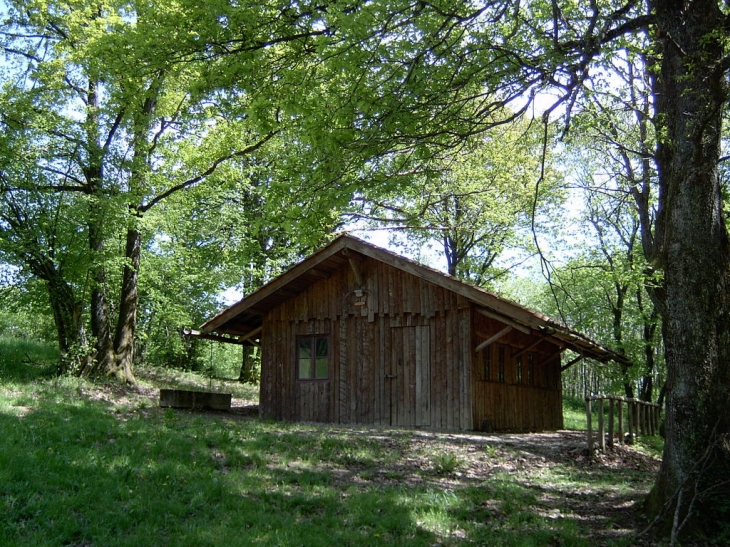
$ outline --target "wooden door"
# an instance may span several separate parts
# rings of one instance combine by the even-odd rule
[[[389,392],[389,400],[390,424],[394,426],[429,426],[431,405],[430,374],[430,331],[428,326],[417,326],[413,327],[391,327],[391,349],[390,372],[386,374],[386,388]]]

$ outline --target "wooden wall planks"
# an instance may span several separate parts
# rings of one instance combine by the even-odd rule
[[[480,429],[484,420],[490,420],[493,428],[519,430],[555,429],[562,426],[559,381],[557,389],[514,384],[513,364],[509,358],[506,382],[483,381],[473,349],[482,340],[504,328],[503,324],[473,312],[469,300],[375,259],[364,258],[358,263],[364,282],[365,306],[355,306],[355,277],[347,262],[332,275],[315,283],[307,290],[272,309],[263,320],[260,412],[263,417],[288,420],[423,427],[441,430]],[[325,380],[297,380],[295,366],[297,335],[329,335],[329,377]],[[513,352],[537,341],[534,337],[515,331],[501,340]],[[544,341],[530,350],[540,357],[555,356],[556,347]],[[545,364],[551,377],[559,378],[560,356]],[[543,377],[536,370],[535,383]]]

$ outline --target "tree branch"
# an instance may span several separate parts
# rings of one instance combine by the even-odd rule
[[[200,182],[215,172],[220,165],[236,157],[242,157],[252,153],[257,150],[279,133],[279,129],[269,133],[262,139],[250,146],[223,157],[216,159],[209,168],[199,175],[174,186],[150,200],[148,203],[136,207],[136,210],[141,213],[146,212],[169,196],[196,184]]]

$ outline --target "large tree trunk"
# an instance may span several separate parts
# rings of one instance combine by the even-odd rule
[[[655,306],[652,306],[651,313],[647,316],[643,303],[642,292],[642,288],[637,288],[636,298],[639,310],[642,316],[643,325],[644,359],[644,370],[639,389],[639,398],[644,401],[653,402],[653,395],[655,368],[655,347],[654,343],[657,324],[658,314]]]
[[[141,234],[135,227],[127,230],[125,255],[126,261],[123,274],[120,302],[119,316],[114,343],[115,353],[115,363],[108,371],[119,379],[132,384],[136,384],[133,372],[136,320],[138,304],[138,273],[141,255]]]
[[[113,343],[111,332],[111,323],[106,293],[106,271],[103,262],[104,241],[101,228],[103,215],[100,204],[92,204],[88,225],[89,233],[89,243],[92,259],[90,275],[92,283],[91,294],[91,331],[95,341],[96,356],[94,366],[87,372],[92,373],[109,369],[114,362]]]
[[[41,255],[28,261],[33,274],[45,281],[51,307],[57,332],[59,348],[62,356],[62,367],[72,366],[68,359],[75,345],[85,342],[83,326],[81,319],[81,303],[77,300],[72,286],[65,280],[63,275],[49,258]],[[82,365],[87,363],[76,363]]]
[[[101,143],[99,130],[100,124],[100,101],[97,82],[92,78],[88,80],[86,137],[89,154],[89,160],[84,169],[88,192],[91,196],[89,207],[87,223],[91,264],[91,329],[95,342],[96,355],[94,364],[87,372],[92,374],[110,367],[114,361],[110,315],[106,292],[107,288],[106,267],[104,263],[106,214],[104,206],[104,149]]]
[[[251,345],[242,345],[242,364],[240,370],[238,381],[242,383],[248,383],[252,385],[258,385],[258,376],[255,364],[255,356],[256,348]]]
[[[659,307],[663,312],[667,368],[666,439],[662,466],[649,500],[649,507],[654,513],[663,515],[663,522],[672,529],[673,540],[681,529],[703,528],[725,522],[730,511],[730,372],[729,292],[730,252],[722,210],[721,190],[717,167],[720,151],[722,114],[727,98],[725,77],[721,69],[723,32],[718,26],[723,19],[715,0],[700,0],[695,2],[657,1],[654,6],[657,24],[655,30],[661,68],[654,85],[660,138],[658,156],[660,203],[657,232],[665,278],[665,296]]]
[[[123,273],[119,303],[119,316],[114,337],[114,362],[106,371],[129,384],[137,384],[133,372],[135,349],[135,340],[138,305],[138,281],[141,256],[142,236],[137,224],[143,213],[143,207],[130,204],[129,209],[132,216],[128,221],[134,224],[127,228],[125,254],[125,264]],[[148,140],[148,136],[151,126],[151,119],[156,107],[159,88],[164,74],[158,74],[148,87],[148,96],[144,99],[139,117],[134,121],[134,151],[130,181],[130,194],[134,195],[143,188],[150,165],[150,152],[151,146]]]

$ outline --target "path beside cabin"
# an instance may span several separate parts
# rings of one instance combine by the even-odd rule
[[[648,547],[656,544],[647,536],[631,539],[631,535],[648,527],[636,506],[650,489],[661,461],[631,447],[617,446],[609,452],[588,459],[584,432],[573,431],[521,434],[441,433],[425,431],[306,424],[301,431],[301,435],[348,435],[380,444],[385,452],[398,455],[376,469],[364,468],[356,462],[346,465],[324,464],[321,470],[330,473],[331,480],[345,487],[367,484],[372,486],[400,484],[406,487],[429,486],[446,492],[475,487],[483,489],[480,518],[503,520],[509,510],[505,505],[505,490],[511,485],[519,487],[516,495],[532,497],[531,510],[546,519],[569,519],[586,532],[594,545],[635,545]],[[159,378],[150,378],[156,385],[130,389],[113,385],[101,386],[98,391],[84,395],[138,412],[163,412],[157,406],[160,387],[172,387]],[[231,412],[201,411],[195,413],[223,423],[257,419],[256,401],[233,397]]]

